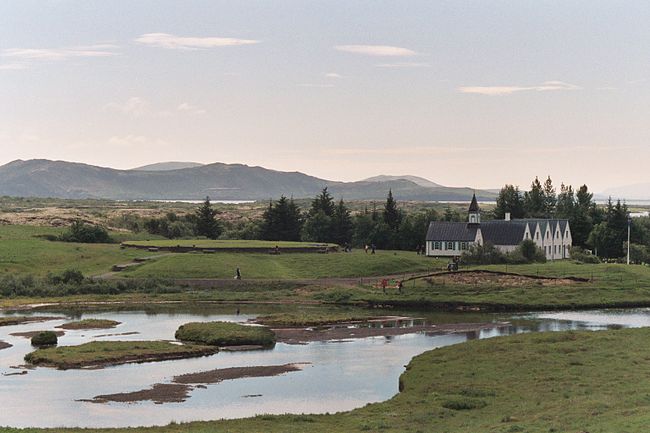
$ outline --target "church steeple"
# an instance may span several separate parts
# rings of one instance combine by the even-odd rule
[[[480,224],[480,209],[474,192],[468,211],[468,222],[471,224]]]

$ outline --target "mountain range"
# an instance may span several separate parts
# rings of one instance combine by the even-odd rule
[[[298,172],[283,172],[256,166],[218,163],[204,164],[179,162],[154,164],[129,170],[121,170],[71,162],[35,159],[31,160],[16,160],[0,167],[0,196],[46,197],[61,198],[97,198],[122,200],[173,199],[182,200],[201,199],[207,196],[214,200],[261,200],[279,197],[283,195],[298,198],[313,197],[325,186],[335,198],[384,200],[390,188],[397,199],[436,201],[469,200],[475,191],[479,200],[494,200],[495,192],[442,186],[423,178],[408,176],[380,176],[356,182],[345,182],[322,179]]]

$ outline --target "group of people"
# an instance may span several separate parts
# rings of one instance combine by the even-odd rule
[[[367,255],[370,249],[371,253],[371,254],[375,254],[376,250],[376,247],[374,243],[369,245],[367,243],[364,247],[364,251]]]
[[[425,245],[419,245],[416,247],[416,251],[417,255],[426,255]]]
[[[381,281],[381,285],[383,293],[386,294],[386,290],[388,286],[389,281],[385,278],[384,277]],[[397,288],[399,294],[403,294],[403,282],[402,280],[398,280],[396,284],[396,290]]]

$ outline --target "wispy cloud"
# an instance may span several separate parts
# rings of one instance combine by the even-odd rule
[[[336,87],[332,84],[324,83],[301,83],[296,85],[299,87],[316,88],[331,88]]]
[[[192,114],[201,115],[205,114],[207,112],[206,110],[193,105],[186,102],[182,102],[177,108],[177,111],[188,113]]]
[[[412,62],[397,62],[395,63],[383,63],[375,65],[376,67],[385,68],[424,68],[431,67],[430,63]]]
[[[331,73],[326,73],[325,76],[326,78],[337,79],[341,78],[343,77],[339,74],[334,72],[329,72]]]
[[[458,89],[461,93],[478,94],[492,96],[497,96],[508,95],[519,92],[532,91],[540,92],[545,91],[578,90],[582,88],[580,86],[560,81],[546,81],[541,84],[534,86],[463,86]]]
[[[2,51],[3,57],[25,60],[48,60],[53,61],[64,60],[72,58],[87,57],[109,57],[119,54],[115,51],[118,47],[112,44],[97,44],[95,45],[58,48],[9,48]]]
[[[119,112],[128,115],[132,117],[140,117],[151,113],[151,105],[148,101],[143,98],[139,97],[131,97],[126,101],[122,103],[113,102],[106,105],[105,107],[107,110]]]
[[[418,53],[410,49],[401,47],[384,45],[340,45],[333,48],[339,51],[370,56],[400,57],[416,56]]]
[[[197,50],[221,47],[249,45],[259,43],[259,40],[233,38],[215,37],[186,37],[163,33],[148,33],[136,38],[135,41],[141,44],[149,46],[168,49]]]
[[[0,64],[0,70],[22,70],[27,68],[27,64],[23,63],[7,63],[5,64]]]

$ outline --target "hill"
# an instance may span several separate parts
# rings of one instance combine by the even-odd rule
[[[606,190],[599,194],[598,197],[605,199],[611,196],[614,200],[618,199],[630,201],[631,200],[639,200],[641,201],[650,200],[650,183],[640,183],[638,184],[628,185],[617,187],[613,187]]]
[[[205,164],[191,162],[187,162],[171,161],[169,162],[163,162],[151,164],[139,167],[133,168],[130,170],[147,171],[164,171],[198,167],[199,167]]]
[[[30,197],[81,198],[97,198],[127,200],[168,199],[201,199],[208,195],[214,200],[264,200],[282,195],[303,198],[315,196],[326,185],[334,196],[349,199],[372,199],[383,200],[390,188],[399,200],[469,200],[473,190],[469,188],[424,187],[405,179],[377,182],[362,181],[358,182],[340,182],[322,179],[297,172],[284,172],[238,164],[215,163],[193,167],[170,170],[120,170],[72,162],[37,159],[28,161],[17,160],[0,167],[0,195]],[[494,193],[477,191],[478,199],[489,200],[494,198]]]
[[[409,175],[394,176],[392,175],[379,175],[377,176],[371,177],[364,180],[364,181],[369,182],[382,182],[400,180],[407,180],[424,187],[435,188],[440,188],[444,186],[433,182],[425,178]]]

